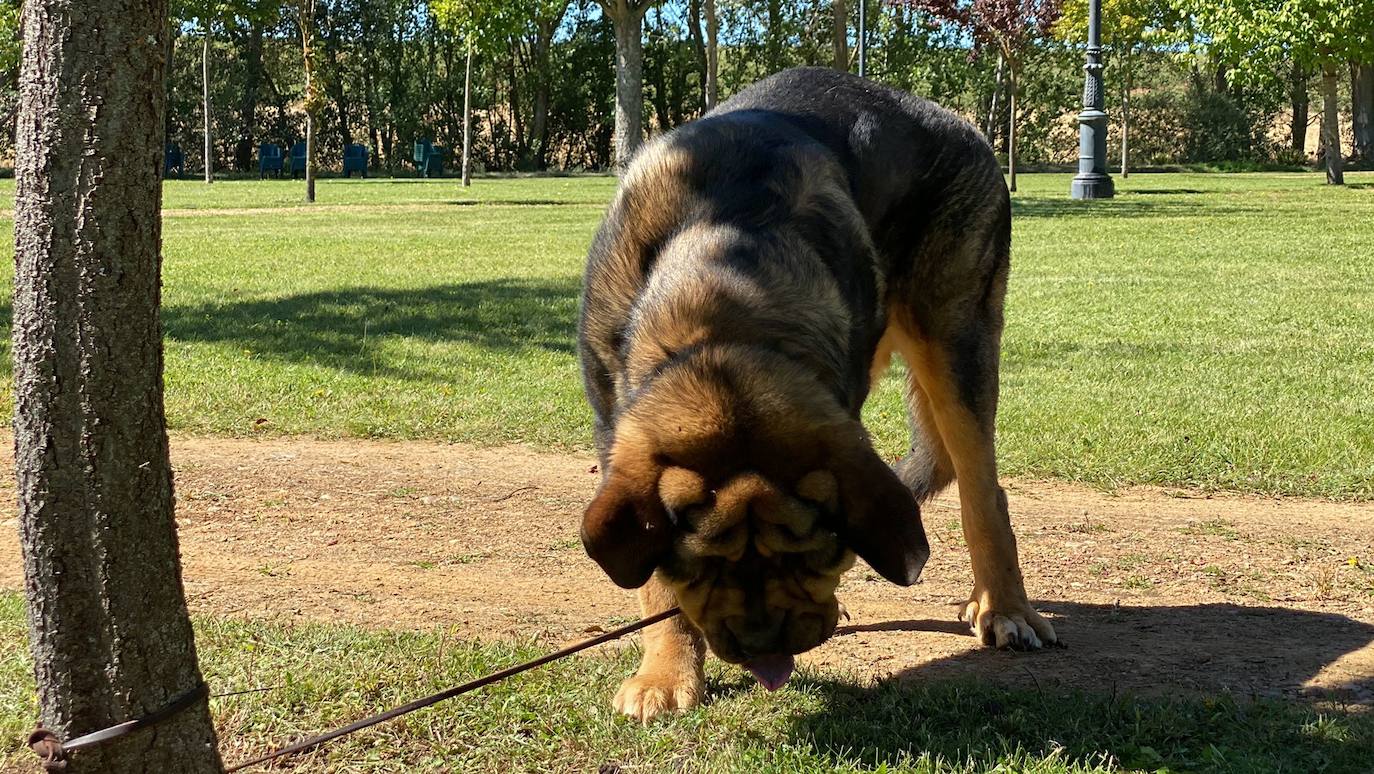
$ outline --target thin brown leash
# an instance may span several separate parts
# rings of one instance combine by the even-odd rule
[[[330,741],[424,708],[621,637],[678,615],[680,610],[675,607],[532,660],[357,721],[347,726],[306,739],[226,769],[226,774],[230,774],[280,758],[313,749]],[[93,747],[139,730],[153,726],[190,707],[208,695],[208,687],[202,683],[150,714],[81,736],[64,743],[52,731],[39,727],[30,736],[27,743],[39,757],[45,771],[54,774],[65,770],[68,754],[79,749]],[[216,695],[212,698],[273,690],[274,686]]]
[[[527,662],[511,667],[360,720],[347,726],[312,737],[226,769],[226,774],[230,774],[286,756],[307,751],[333,740],[474,690],[618,638],[678,615],[680,610],[676,607]]]

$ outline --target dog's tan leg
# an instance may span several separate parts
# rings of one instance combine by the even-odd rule
[[[960,384],[944,347],[907,336],[901,348],[926,399],[923,412],[934,425],[954,471],[960,496],[962,529],[970,552],[975,587],[960,616],[983,642],[1000,647],[1035,648],[1058,641],[1052,625],[1029,606],[1020,569],[1015,537],[1011,528],[1005,494],[998,483],[993,434],[996,397],[996,366],[994,360],[980,390],[990,390],[991,399],[969,400],[967,384]]]
[[[644,656],[637,673],[623,683],[613,700],[614,707],[622,713],[646,723],[657,715],[672,711],[683,711],[698,706],[702,701],[704,693],[704,664],[705,648],[702,635],[684,616],[680,615],[649,627],[643,633]],[[678,605],[674,592],[655,575],[639,591],[641,613],[645,618]]]

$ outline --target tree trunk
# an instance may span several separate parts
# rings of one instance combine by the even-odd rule
[[[535,168],[541,171],[547,168],[550,131],[548,118],[551,95],[551,85],[552,77],[550,57],[554,36],[566,11],[565,5],[553,17],[539,20],[534,52],[535,78],[532,136],[536,145],[534,153]]]
[[[783,67],[783,46],[785,33],[783,29],[783,15],[782,0],[767,0],[766,39],[765,44],[765,62],[766,72],[770,74],[780,71]]]
[[[148,715],[203,685],[181,582],[163,401],[163,358],[160,320],[160,178],[164,133],[167,0],[107,0],[97,3],[30,0],[23,5],[24,46],[17,128],[14,297],[15,459],[29,624],[41,723],[64,740]],[[65,772],[222,772],[206,698],[202,698],[150,729],[73,753]]]
[[[702,0],[689,0],[689,36],[696,64],[696,70],[701,86],[701,99],[698,107],[703,114],[706,109],[706,85],[708,65],[707,61],[706,46],[702,30]]]
[[[714,108],[718,101],[718,18],[716,12],[715,0],[705,0],[706,30],[707,34],[706,45],[707,62],[706,81],[706,107],[708,111]]]
[[[467,44],[464,90],[463,125],[463,140],[461,164],[462,186],[467,187],[471,186],[470,169],[471,125],[471,85],[474,47],[469,33]]]
[[[1289,95],[1292,111],[1292,117],[1290,125],[1290,147],[1299,154],[1305,154],[1305,141],[1309,118],[1309,103],[1307,84],[1307,73],[1295,58],[1292,63],[1289,79]]]
[[[1326,174],[1328,184],[1343,185],[1343,161],[1339,138],[1338,87],[1338,78],[1335,65],[1329,58],[1323,65],[1323,73],[1322,86],[1324,107],[1323,111],[1322,132],[1323,152],[1325,156]]]
[[[1123,56],[1122,68],[1121,127],[1121,176],[1125,178],[1129,177],[1129,106],[1131,86],[1131,70],[1128,56]]]
[[[1016,134],[1017,112],[1017,90],[1019,82],[1019,67],[1013,60],[1008,68],[1008,103],[1009,111],[1007,153],[1008,163],[1009,189],[1012,193],[1017,191],[1016,168]]]
[[[1359,160],[1367,162],[1374,161],[1374,63],[1351,63],[1352,89],[1352,114],[1353,148],[1352,155]]]
[[[259,93],[263,69],[264,28],[260,22],[254,21],[250,25],[246,35],[244,61],[245,72],[242,99],[240,105],[240,119],[242,126],[242,137],[249,145],[249,154],[248,163],[245,169],[251,168],[251,159],[256,149],[252,147],[257,139],[256,128],[256,112],[259,101]]]
[[[667,60],[671,57],[671,43],[667,42],[668,34],[664,28],[662,13],[657,15],[657,24],[652,26],[650,38],[651,43],[650,53],[645,65],[645,75],[646,85],[650,87],[652,111],[657,123],[657,130],[664,133],[674,126],[670,112],[668,86],[666,79]],[[656,40],[660,41],[662,45],[655,47],[651,44]],[[649,129],[650,136],[656,133],[652,125]]]
[[[323,7],[322,18],[318,26],[328,72],[333,75],[324,79],[325,89],[335,106],[337,117],[337,130],[340,141],[340,152],[353,142],[352,113],[352,106],[346,89],[339,57],[341,47],[340,32],[338,28],[337,7],[332,12],[327,3]]]
[[[614,165],[622,169],[643,142],[643,73],[642,24],[645,6],[633,6],[626,0],[610,0],[617,4],[614,8],[608,7],[615,28],[616,42],[616,109],[614,135],[615,153]]]
[[[208,18],[203,21],[204,30],[202,60],[203,100],[203,124],[204,146],[203,152],[204,172],[204,179],[207,184],[213,183],[213,159],[211,125],[211,106],[209,76],[209,65],[211,34],[210,22]]]
[[[999,96],[1005,75],[1005,66],[1006,60],[1004,55],[999,54],[987,121],[985,125],[985,136],[988,142],[995,147],[995,133],[997,125],[997,117]]]
[[[847,10],[846,0],[832,0],[832,31],[833,65],[836,70],[847,72],[849,65]]]
[[[316,201],[315,178],[315,129],[318,106],[318,98],[314,76],[314,51],[313,47],[315,0],[301,0],[300,21],[303,51],[303,64],[305,79],[306,148],[305,161],[305,183],[306,187],[305,200],[311,203]]]
[[[379,126],[379,117],[380,107],[372,66],[361,67],[367,111],[368,133],[375,165],[378,161],[377,156],[381,150]],[[369,63],[377,62],[376,48],[373,36],[375,29],[369,7],[363,3],[359,10],[361,35],[360,42],[363,60]],[[391,161],[388,153],[387,164],[390,169]]]

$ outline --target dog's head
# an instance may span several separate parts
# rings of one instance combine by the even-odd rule
[[[826,641],[836,628],[839,607],[834,592],[856,553],[887,579],[904,586],[916,582],[929,549],[912,494],[874,452],[863,428],[815,378],[791,361],[759,349],[708,346],[673,359],[642,386],[618,419],[607,472],[583,519],[582,538],[588,552],[617,584],[630,589],[644,584],[655,572],[673,588],[683,611],[704,634],[712,650],[725,661],[746,665],[767,685],[785,680],[793,656]]]

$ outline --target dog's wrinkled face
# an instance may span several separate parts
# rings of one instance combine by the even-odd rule
[[[744,664],[766,685],[780,684],[791,668],[791,656],[815,647],[834,633],[839,608],[834,591],[857,553],[888,579],[905,585],[915,581],[929,553],[913,496],[873,451],[862,428],[811,377],[784,358],[725,349],[696,353],[659,373],[619,417],[608,472],[583,519],[583,539],[589,553],[621,587],[638,587],[655,572],[674,590],[683,612],[703,632],[712,650],[725,661]]]
[[[832,471],[813,470],[790,486],[774,482],[755,472],[742,472],[713,489],[700,474],[681,467],[668,467],[659,478],[659,494],[676,524],[674,545],[659,570],[675,591],[681,607],[703,632],[715,653],[725,661],[741,663],[760,656],[797,654],[820,644],[835,631],[839,606],[834,594],[842,574],[854,564],[854,555],[837,534],[834,516],[838,514],[838,484]]]

